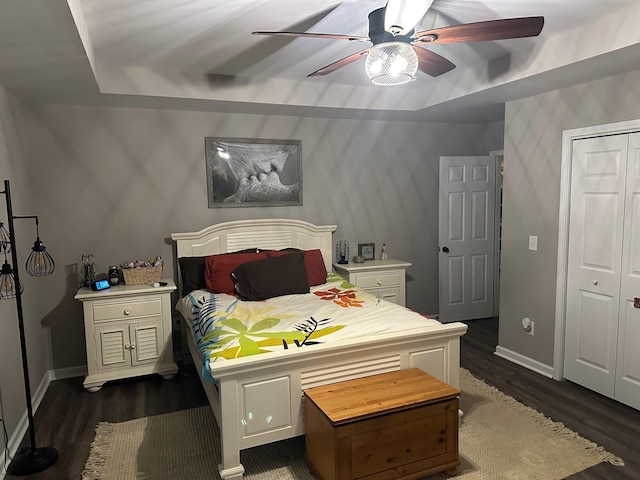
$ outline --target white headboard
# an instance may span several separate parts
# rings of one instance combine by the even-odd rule
[[[283,219],[256,219],[226,222],[207,227],[197,232],[181,233],[172,233],[171,238],[177,243],[177,257],[205,256],[209,255],[232,252],[249,248],[272,249],[276,250],[291,247],[299,248],[303,250],[320,249],[328,272],[332,270],[333,249],[332,244],[332,233],[337,229],[336,225],[317,226],[301,220]]]

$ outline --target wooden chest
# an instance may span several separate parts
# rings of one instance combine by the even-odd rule
[[[379,480],[418,479],[431,474],[443,471],[454,475],[459,464],[458,443],[458,401],[460,391],[415,368],[305,389],[306,457],[312,473],[322,480],[352,480],[356,479]]]

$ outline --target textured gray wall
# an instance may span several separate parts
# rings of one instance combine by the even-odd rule
[[[16,219],[15,224],[17,249],[20,265],[12,265],[14,269],[18,269],[24,291],[22,299],[32,393],[39,384],[50,366],[50,353],[49,330],[41,327],[42,310],[38,301],[40,288],[48,282],[46,278],[32,278],[25,273],[24,264],[35,239],[35,223],[32,219],[20,220]],[[26,409],[16,305],[15,299],[1,299],[0,304],[0,397],[2,410],[0,416],[4,420],[9,434],[14,430]],[[20,146],[17,116],[21,106],[0,85],[0,190],[4,190],[4,179],[10,180],[13,215],[32,215],[41,213],[32,209],[31,197],[24,158]],[[5,199],[6,195],[0,195],[0,220],[8,229]],[[4,257],[0,257],[0,261],[4,263]],[[11,264],[11,255],[7,258]]]
[[[440,155],[477,155],[501,147],[502,123],[486,125],[461,125],[342,120],[115,108],[26,105],[23,134],[33,200],[41,215],[41,233],[60,266],[46,291],[42,291],[44,324],[51,327],[53,368],[70,367],[85,364],[84,336],[80,303],[72,299],[78,286],[76,268],[82,253],[94,252],[99,271],[105,271],[110,264],[159,254],[170,260],[174,251],[169,237],[172,232],[195,231],[213,223],[237,219],[274,217],[297,218],[320,224],[338,224],[334,240],[347,239],[355,250],[359,242],[387,243],[390,255],[414,263],[408,272],[408,306],[422,313],[434,313],[438,309],[437,234],[438,191],[438,159]],[[205,136],[293,139],[302,140],[304,203],[302,207],[280,207],[208,209],[207,204],[204,151]],[[173,276],[173,265],[169,263],[164,274]]]
[[[550,366],[553,364],[553,349],[555,322],[555,306],[562,136],[564,130],[636,119],[640,118],[640,70],[631,73],[583,84],[537,96],[509,102],[506,107],[504,148],[505,152],[502,256],[499,345]],[[535,336],[526,335],[520,322],[525,316],[535,321]],[[528,251],[528,235],[538,235],[538,252]]]

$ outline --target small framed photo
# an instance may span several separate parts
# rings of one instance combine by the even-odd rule
[[[362,244],[358,244],[358,255],[363,257],[365,261],[370,260],[375,260],[375,243],[364,243]]]

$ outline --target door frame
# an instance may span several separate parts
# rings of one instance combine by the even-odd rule
[[[493,317],[499,317],[499,301],[500,279],[500,254],[501,248],[502,200],[503,174],[501,164],[504,160],[504,150],[495,150],[490,152],[490,156],[494,157],[495,165],[495,203],[494,226],[494,238],[495,242],[494,249],[494,300]]]
[[[564,370],[564,354],[566,311],[568,267],[569,218],[571,191],[571,182],[573,147],[573,142],[580,139],[603,136],[640,132],[640,119],[629,121],[585,127],[563,131],[562,138],[562,149],[558,236],[555,317],[554,349],[553,364],[553,379],[562,381]]]

